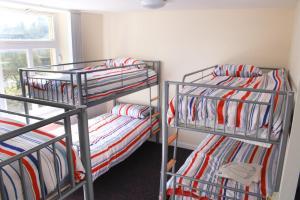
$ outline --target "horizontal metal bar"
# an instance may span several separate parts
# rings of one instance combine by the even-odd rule
[[[133,80],[139,78],[145,78],[144,80],[140,80],[133,83],[129,83],[132,84],[140,82],[145,81],[150,78],[151,77],[149,77],[145,74],[139,74],[141,75],[136,75],[131,77],[125,78],[120,78],[116,80],[108,82],[107,82],[103,84],[88,86],[87,89],[92,89],[105,86],[108,85],[116,83],[120,83],[121,79],[123,81]],[[90,81],[92,80],[88,80],[88,82]],[[97,84],[97,83],[98,82],[94,83]],[[123,75],[125,75],[124,73]]]
[[[26,71],[33,71],[30,69],[36,69],[41,67],[43,68],[50,67],[54,67],[65,66],[70,65],[83,64],[87,63],[100,62],[104,62],[108,60],[112,60],[110,59],[99,59],[99,60],[83,61],[77,62],[61,63],[62,64],[48,65],[40,66],[33,68],[20,68],[21,70]]]
[[[146,75],[146,73],[149,69],[147,68],[143,68],[145,69],[141,69],[139,70],[126,72],[125,70],[125,72],[121,71],[117,74],[113,74],[108,76],[100,76],[96,78],[90,79],[87,80],[89,81],[94,81],[100,79],[113,77],[120,76],[128,75],[129,74],[140,73],[139,76],[143,71],[146,72],[142,75]],[[110,70],[112,69],[110,68],[109,68]],[[113,69],[115,69],[114,67]]]
[[[66,78],[62,79],[53,78],[49,77],[49,78],[45,76],[37,77],[34,76],[32,77],[29,76],[28,79],[38,80],[42,80],[49,81],[47,80],[52,81],[58,81],[56,82],[60,81],[69,83],[71,81],[68,79],[64,79]]]
[[[66,112],[50,118],[42,121],[37,122],[33,124],[28,125],[17,129],[5,134],[1,135],[0,136],[0,141],[5,141],[12,138],[16,137],[23,134],[50,124],[61,120],[68,116],[71,116],[79,113],[82,111],[79,109],[74,109],[76,110],[71,110]]]
[[[43,120],[43,118],[38,117],[26,114],[19,113],[11,111],[0,109],[0,112],[9,114],[14,115],[25,117],[34,119],[39,120]]]
[[[28,156],[28,155],[33,153],[50,145],[51,144],[64,139],[65,137],[66,139],[67,134],[65,134],[60,136],[59,136],[48,141],[29,150],[28,150],[16,155],[15,156],[8,159],[0,162],[0,168],[13,162],[24,157]]]
[[[230,90],[247,91],[261,93],[265,93],[276,94],[285,95],[289,92],[287,91],[277,91],[261,89],[248,88],[234,87],[230,86],[214,85],[210,84],[196,83],[178,82],[174,81],[164,81],[170,85],[177,85],[188,86],[203,87],[208,88],[225,89]]]
[[[243,190],[241,190],[227,186],[218,184],[203,180],[199,179],[196,179],[191,177],[178,174],[170,172],[168,172],[165,174],[172,176],[176,176],[174,177],[186,179],[191,181],[195,181],[203,184],[211,185],[217,187],[219,187],[230,190],[237,192],[241,192],[245,194],[252,195],[250,196],[255,196],[260,198],[265,197],[256,193],[250,192]],[[196,189],[195,187],[194,189]]]
[[[84,68],[76,68],[73,70],[46,70],[42,68],[24,68],[20,69],[23,71],[34,72],[40,72],[53,73],[70,74],[86,74],[95,72],[111,70],[112,68],[99,69],[83,71],[80,70]],[[147,66],[147,64],[145,63],[139,63],[141,64],[124,65],[126,66],[114,67],[113,69],[127,68],[136,66],[140,66],[145,65],[146,68]],[[86,62],[76,63],[66,64],[56,65],[52,65],[52,67],[59,66],[64,66],[77,64],[81,64],[88,63],[88,61]],[[49,67],[51,67],[50,65]]]
[[[206,194],[203,196],[209,197],[213,196],[214,197],[216,196],[220,198],[220,199],[231,200],[238,200],[237,198],[228,196],[226,194],[213,192],[214,191],[209,191],[205,189],[195,188],[194,187],[183,184],[176,183],[176,187],[177,186],[184,188],[182,189],[186,191],[186,188],[190,190],[194,190],[198,192]],[[242,190],[238,192],[236,191],[232,191],[232,192],[244,194],[247,194],[247,191],[243,190]],[[255,196],[256,198],[261,199],[267,199],[262,196]],[[227,188],[225,189],[230,191],[232,189]],[[212,186],[214,185],[207,184],[205,185]],[[248,194],[249,196],[253,196],[249,194]],[[215,186],[213,187],[217,187],[219,186]],[[203,182],[202,184],[204,184]]]
[[[137,89],[122,91],[124,92],[119,92],[116,94],[107,96],[97,100],[91,100],[86,104],[88,108],[99,104],[104,103],[108,101],[122,97],[133,93],[136,92],[146,89],[153,86],[159,85],[159,79],[157,82],[151,83],[151,84],[136,88]]]
[[[259,142],[261,142],[273,144],[278,144],[280,143],[279,139],[275,141],[276,140],[269,140],[260,138],[256,138],[248,136],[236,134],[231,133],[227,132],[222,132],[212,129],[214,128],[201,127],[197,127],[195,128],[192,124],[191,127],[187,126],[181,126],[180,127],[181,123],[178,123],[178,126],[173,126],[171,127],[176,128],[184,130],[189,130],[191,131],[205,133],[218,135],[223,136],[227,136],[229,137],[242,139],[251,140]],[[210,130],[211,129],[213,130]]]
[[[264,105],[271,105],[271,103],[267,102],[262,102],[249,100],[237,99],[228,98],[212,96],[202,95],[197,95],[189,94],[179,93],[179,96],[183,96],[194,97],[210,99],[214,100],[218,100],[229,101],[245,103],[255,104]]]
[[[183,80],[184,83],[185,81],[185,79],[189,76],[190,76],[203,72],[216,67],[218,65],[214,65],[214,66],[207,67],[203,69],[198,70],[190,73],[188,73],[184,75],[182,80]]]
[[[126,87],[128,87],[132,85],[132,84],[141,83],[146,85],[147,83],[148,85],[147,80],[146,78],[145,80],[134,82],[136,83],[131,83],[127,85],[122,85],[118,87],[114,87],[113,89],[115,90],[119,90],[119,89],[123,90]],[[111,89],[106,89],[108,90],[98,91],[94,93],[88,94],[83,95],[83,97],[89,97],[94,96],[96,95],[105,93],[111,91]],[[98,85],[100,86],[96,86],[98,87],[102,87],[104,85]],[[115,92],[113,93],[120,93],[117,91]],[[129,91],[131,91],[130,88]],[[115,81],[118,82],[120,81]]]
[[[37,99],[29,98],[18,96],[13,96],[4,94],[0,94],[0,98],[12,100],[24,102],[29,103],[37,104],[47,106],[60,108],[67,109],[76,109],[76,106],[72,105],[65,104],[61,103],[51,102],[43,100]]]

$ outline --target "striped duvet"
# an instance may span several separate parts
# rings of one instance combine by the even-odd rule
[[[39,130],[35,130],[14,138],[0,142],[0,162],[8,159],[25,151],[29,150],[38,145],[40,145],[54,138],[54,135]],[[22,162],[24,171],[24,174],[28,199],[40,199],[41,195],[41,185],[39,179],[38,163],[37,154],[35,153],[23,158]],[[20,175],[20,169],[17,161],[12,163],[12,164],[4,166],[1,170],[5,187],[5,194],[8,199],[23,199],[22,189]],[[42,173],[45,182],[46,194],[49,194],[56,189],[56,178],[54,166],[53,150],[52,146],[41,150],[41,162],[43,171]],[[62,184],[66,183],[66,178],[68,174],[68,165],[67,160],[66,145],[64,141],[60,141],[55,144],[56,154],[56,158],[59,164],[59,177]],[[24,126],[23,124],[13,120],[5,118],[0,118],[0,134],[4,134]],[[78,181],[82,179],[84,174],[84,169],[80,160],[76,155],[75,151],[73,151],[73,157],[75,172],[75,179]]]
[[[241,142],[224,136],[208,135],[201,143],[193,153],[191,154],[177,173],[181,175],[214,183],[224,186],[231,187],[240,189],[244,191],[253,192],[265,196],[271,196],[273,192],[274,179],[277,162],[278,148],[271,146],[270,148],[266,148]],[[236,197],[236,199],[257,199],[255,196],[239,193],[235,193],[231,190],[218,188],[194,181],[182,178],[176,178],[176,199],[189,199],[193,197],[192,199],[206,199],[203,197],[207,197],[210,199],[218,199],[217,195],[213,196],[210,192],[227,197]],[[220,166],[230,162],[256,163],[262,166],[261,177],[261,181],[258,183],[253,183],[249,186],[245,186],[232,180],[218,177],[215,175]],[[167,189],[168,195],[174,194],[173,185],[174,180],[173,177],[167,182]],[[192,186],[194,188],[202,190],[202,193],[194,189],[190,189],[183,186]],[[185,185],[180,187],[181,184]]]
[[[101,175],[106,172],[112,167],[119,163],[128,157],[149,138],[151,129],[149,117],[142,119],[137,119],[126,116],[112,114],[110,113],[106,113],[94,118],[88,120],[89,126],[89,133],[91,156],[92,171],[94,180]],[[74,132],[72,126],[73,136],[73,143],[80,145],[79,144],[78,132],[76,133],[74,128]],[[159,128],[159,123],[158,119],[154,119],[152,123],[152,130],[154,131]],[[78,150],[78,154],[80,154],[79,149]]]
[[[265,139],[267,135],[267,131],[269,120],[271,106],[244,103],[240,102],[207,99],[200,96],[219,97],[227,99],[246,100],[269,103],[271,100],[271,94],[245,91],[218,89],[204,87],[186,86],[179,92],[186,94],[199,95],[200,97],[194,97],[180,96],[178,100],[178,115],[179,122],[200,126],[205,126],[212,129],[216,124],[216,129],[223,130],[225,123],[226,132],[233,132],[236,127],[237,133],[245,133],[247,129],[247,134],[250,135],[256,134],[256,131],[259,130],[259,138]],[[244,88],[263,89],[277,91],[285,90],[284,76],[285,78],[284,70],[274,70],[261,76],[248,78],[224,76],[210,76],[209,79],[202,81],[203,84],[228,86]],[[283,117],[283,95],[275,95],[274,113],[272,127],[271,139],[278,139],[279,136],[282,129]],[[175,116],[175,97],[173,97],[169,103],[168,116],[168,123],[173,125]]]
[[[87,94],[84,88],[83,92],[84,100],[89,102],[95,100],[103,98],[116,93],[133,89],[144,86],[148,84],[155,83],[157,80],[157,75],[155,71],[151,69],[134,67],[129,67],[125,68],[113,68],[102,71],[99,71],[91,73],[87,73],[87,85],[89,88]],[[65,81],[70,80],[70,75],[64,74],[53,74],[50,76],[34,76],[35,79],[30,79],[29,83],[25,83],[30,85],[30,92],[32,97],[57,101],[72,102],[71,95],[71,85]],[[74,88],[75,99],[75,103],[78,103],[78,94],[77,85]],[[76,84],[76,79],[74,79],[74,84]],[[44,79],[41,82],[40,78]]]

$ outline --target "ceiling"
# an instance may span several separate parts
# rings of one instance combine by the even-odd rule
[[[140,6],[140,0],[0,0],[1,1],[11,2],[16,3],[24,3],[30,5],[37,5],[41,7],[46,7],[68,9],[80,10],[93,11],[132,11],[147,10]],[[174,9],[205,9],[214,8],[218,9],[245,8],[291,8],[295,6],[297,0],[167,0],[169,1],[163,10]]]

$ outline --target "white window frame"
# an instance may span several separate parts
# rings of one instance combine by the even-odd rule
[[[0,40],[0,52],[3,51],[8,51],[19,50],[26,51],[27,61],[27,67],[30,68],[35,67],[33,61],[33,49],[54,49],[54,56],[52,65],[53,64],[57,64],[59,59],[58,57],[59,53],[59,49],[58,32],[55,30],[58,30],[58,26],[57,17],[55,13],[43,12],[39,12],[43,15],[49,15],[53,17],[53,39],[49,40],[4,40]],[[0,92],[2,93],[4,92],[3,75],[2,69],[0,69]],[[0,102],[1,106],[0,107],[5,109],[7,106],[6,107],[6,102]],[[23,12],[16,9],[12,9],[12,12]],[[38,106],[33,104],[33,108],[38,108]]]
[[[54,62],[53,64],[57,64],[58,60],[58,49],[59,45],[57,29],[58,28],[58,24],[56,15],[53,13],[42,12],[41,14],[49,15],[53,17],[53,39],[51,40],[0,40],[0,51],[11,50],[26,50],[27,52],[27,57],[28,67],[34,67],[33,60],[33,52],[32,54],[33,49],[41,48],[42,49],[49,49],[47,48],[55,49]],[[16,11],[14,12],[18,12],[20,11]]]

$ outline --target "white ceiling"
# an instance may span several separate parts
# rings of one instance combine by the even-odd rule
[[[140,0],[7,0],[7,2],[11,2],[18,3],[18,2],[25,3],[31,5],[37,5],[43,7],[59,8],[68,9],[80,10],[95,11],[129,11],[146,10],[140,6]],[[297,0],[167,0],[169,1],[166,6],[161,9],[196,9],[215,8],[219,9],[228,8],[291,8],[295,6]]]

